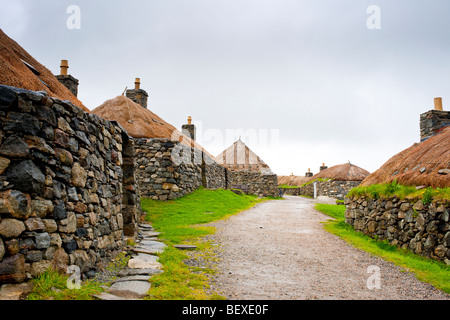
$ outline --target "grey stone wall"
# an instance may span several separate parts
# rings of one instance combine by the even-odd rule
[[[450,112],[448,111],[435,110],[431,110],[427,112],[420,115],[420,131],[421,141],[424,141],[432,136],[438,132],[438,131],[447,126],[450,126]]]
[[[326,196],[338,199],[339,200],[343,200],[350,190],[355,187],[359,186],[362,181],[346,181],[330,180],[325,181],[316,181],[316,196]],[[310,197],[314,197],[314,183],[309,183],[308,185],[302,186],[297,189],[293,189],[292,191],[287,191],[292,193],[295,192],[295,195],[305,195]]]
[[[228,186],[231,188],[243,188],[244,191],[249,194],[254,194],[260,197],[265,197],[269,196],[278,197],[279,193],[277,177],[276,174],[266,175],[259,173],[248,171],[230,171],[228,177]]]
[[[422,200],[400,200],[396,197],[375,200],[367,197],[345,198],[346,211],[345,214],[345,221],[359,231],[373,238],[377,238],[381,240],[387,239],[390,244],[413,251],[417,254],[445,262],[450,265],[450,203],[446,201],[436,201],[429,204],[423,204]]]
[[[124,154],[126,134],[120,126],[83,111],[69,102],[47,97],[43,94],[0,85],[0,283],[21,282],[52,267],[64,272],[69,265],[78,265],[84,275],[91,276],[119,253],[123,247],[124,216],[123,209],[124,186],[132,189],[135,182],[129,179],[125,184],[123,165],[132,154]],[[135,202],[133,215],[139,213],[140,205]],[[137,221],[136,216],[131,219]]]

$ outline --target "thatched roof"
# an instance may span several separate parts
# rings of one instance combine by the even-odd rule
[[[450,187],[450,174],[440,174],[438,170],[450,169],[450,127],[447,127],[440,133],[420,143],[417,143],[395,155],[391,158],[377,170],[365,179],[361,185],[365,186],[374,184],[387,183],[392,182],[395,178],[399,184],[418,186],[445,187]]]
[[[366,170],[359,167],[349,162],[349,163],[337,165],[331,167],[323,170],[319,172],[309,179],[312,180],[320,178],[337,180],[338,181],[363,181],[370,173]]]
[[[228,148],[216,157],[217,162],[226,166],[232,171],[246,171],[259,172],[265,174],[273,174],[269,166],[247,146],[239,139],[239,140],[235,142]]]
[[[300,186],[310,181],[311,178],[310,177],[300,176],[296,176],[293,175],[289,176],[278,176],[278,185],[298,186]]]
[[[122,95],[106,101],[102,104],[90,112],[110,121],[117,121],[127,132],[131,136],[135,138],[164,138],[182,142],[184,144],[198,149],[203,150],[201,146],[178,130],[173,126],[148,109],[144,108],[130,99]]]
[[[58,98],[62,100],[68,100],[88,113],[90,111],[63,85],[62,85],[50,71],[36,60],[18,44],[10,38],[0,29],[0,84],[35,91],[46,91],[49,96]],[[33,72],[30,67],[34,69]],[[25,63],[29,65],[28,67]]]

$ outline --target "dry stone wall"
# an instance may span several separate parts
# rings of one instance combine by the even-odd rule
[[[91,276],[100,269],[123,248],[124,219],[128,221],[130,230],[137,221],[140,208],[133,175],[133,148],[127,145],[130,140],[120,126],[88,113],[68,102],[46,96],[44,92],[34,92],[0,85],[0,283],[22,282],[50,267],[63,271],[70,265],[78,265],[85,276]],[[129,200],[124,202],[124,186],[127,190]],[[134,207],[124,214],[123,207]],[[124,162],[128,162],[126,172],[124,175]]]
[[[137,174],[139,177],[139,186],[141,196],[157,200],[172,200],[193,192],[201,186],[212,189],[227,188],[226,177],[226,173],[227,169],[219,164],[207,154],[201,150],[187,146],[177,141],[167,139],[155,138],[150,139],[135,139],[135,149],[137,169]]]
[[[277,177],[275,174],[264,174],[248,171],[234,171],[229,173],[228,178],[228,183],[231,188],[236,188],[243,189],[246,193],[250,194],[254,194],[260,197],[264,197],[269,196],[278,197],[279,193]]]
[[[351,198],[345,198],[345,204],[347,208],[345,214],[345,221],[359,231],[373,238],[377,238],[381,240],[387,239],[391,244],[406,249],[413,251],[417,254],[445,262],[450,265],[450,203],[447,201],[435,201],[428,204],[423,204],[422,200],[401,200],[395,197],[384,199],[371,199],[367,197],[355,197]]]
[[[339,200],[344,200],[345,197],[351,189],[357,187],[362,181],[347,181],[329,180],[324,181],[316,181],[316,196],[326,196],[338,199]],[[285,189],[285,194],[299,195],[303,195],[311,197],[314,197],[314,182],[297,188]]]

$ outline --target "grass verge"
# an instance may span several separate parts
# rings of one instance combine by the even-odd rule
[[[340,205],[320,204],[316,204],[315,208],[319,211],[333,218],[324,223],[324,226],[327,231],[338,236],[353,246],[380,257],[415,274],[418,279],[431,284],[435,287],[447,293],[450,293],[450,267],[444,263],[422,257],[404,249],[389,245],[387,241],[378,241],[354,230],[354,228],[345,222],[345,206]]]
[[[149,299],[162,300],[200,300],[223,299],[223,297],[213,292],[209,292],[209,276],[215,272],[214,268],[208,266],[209,262],[214,260],[214,247],[212,243],[201,239],[206,235],[214,233],[215,228],[203,226],[203,224],[222,219],[247,209],[264,200],[255,196],[243,195],[238,195],[228,190],[209,190],[202,188],[193,193],[172,201],[160,201],[142,198],[141,203],[143,210],[147,213],[146,218],[160,234],[160,238],[169,246],[159,255],[159,261],[163,266],[164,272],[151,278],[152,287],[149,292]],[[198,246],[195,252],[180,251],[172,246],[176,244],[192,244]],[[195,260],[202,260],[202,266],[196,265]],[[195,263],[185,263],[190,261]]]

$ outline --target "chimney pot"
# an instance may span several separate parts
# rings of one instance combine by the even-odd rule
[[[135,90],[141,89],[140,88],[140,78],[135,78]]]
[[[435,98],[434,99],[434,109],[437,110],[443,111],[442,99],[441,97],[437,97]]]
[[[189,125],[193,124],[192,123],[192,117],[190,116],[188,116],[188,120],[187,120]]]
[[[63,75],[68,75],[68,70],[69,66],[68,64],[68,60],[61,60],[60,69],[60,74]]]

